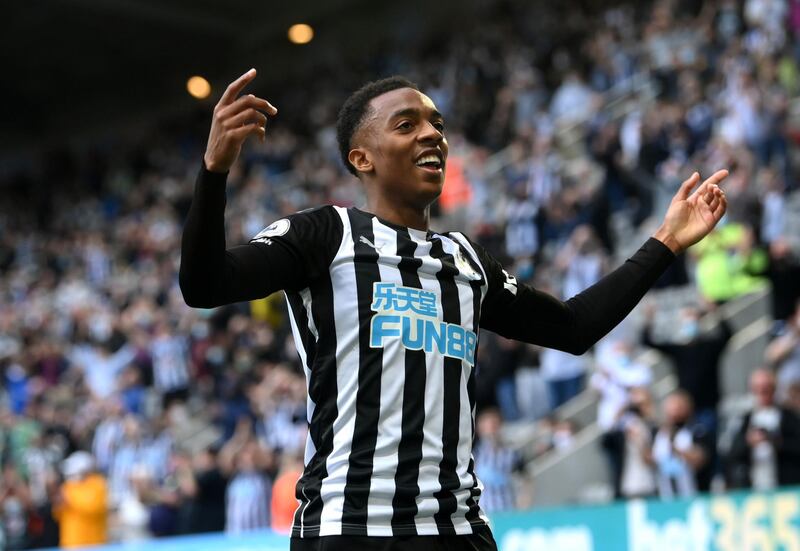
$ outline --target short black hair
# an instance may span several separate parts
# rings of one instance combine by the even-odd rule
[[[344,103],[339,112],[337,122],[337,140],[342,160],[345,166],[351,174],[358,176],[357,171],[349,161],[348,156],[351,149],[352,138],[363,122],[368,111],[370,100],[383,94],[397,89],[408,88],[419,90],[418,86],[414,83],[401,76],[394,76],[369,82],[351,94]]]

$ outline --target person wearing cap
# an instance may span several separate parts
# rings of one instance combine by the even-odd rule
[[[60,546],[65,548],[108,543],[107,518],[108,514],[107,485],[105,478],[95,471],[93,456],[86,451],[76,451],[63,461],[62,470],[65,480],[62,485],[59,499],[54,505],[54,516],[59,524],[60,534]]]

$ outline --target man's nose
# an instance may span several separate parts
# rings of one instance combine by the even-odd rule
[[[444,138],[443,132],[437,129],[433,124],[428,122],[424,124],[422,129],[418,137],[420,141],[432,141],[441,142]]]

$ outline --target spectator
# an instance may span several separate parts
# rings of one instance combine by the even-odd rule
[[[711,455],[710,451],[713,444],[709,439],[709,434],[705,426],[694,422],[692,399],[686,391],[678,390],[667,396],[663,403],[663,419],[660,428],[653,439],[652,456],[657,468],[657,483],[659,496],[664,499],[685,498],[695,496],[699,487],[708,487],[710,478],[709,459]]]
[[[548,386],[551,411],[557,408],[576,396],[583,390],[586,371],[588,364],[588,359],[581,356],[575,356],[568,353],[550,349],[543,349],[540,355],[540,372]]]
[[[777,400],[781,401],[786,398],[782,394],[784,389],[788,389],[796,382],[800,382],[800,302],[798,302],[792,315],[787,321],[783,328],[783,332],[770,342],[765,351],[765,358],[767,362],[776,372],[779,396]]]
[[[301,457],[290,454],[284,454],[281,467],[273,485],[271,504],[271,528],[277,532],[289,534],[295,512],[298,506],[295,495],[297,482],[303,471],[303,463]]]
[[[129,498],[139,501],[135,489],[131,483],[132,476],[136,478],[153,478],[160,481],[165,475],[168,462],[169,452],[158,440],[153,438],[148,433],[151,427],[143,426],[143,420],[129,414],[123,421],[123,435],[115,454],[109,470],[109,484],[112,503],[120,505]]]
[[[719,371],[720,359],[727,343],[733,334],[731,328],[725,317],[717,316],[718,328],[712,331],[704,331],[701,322],[703,312],[698,308],[691,306],[682,309],[675,325],[677,329],[673,334],[674,342],[668,343],[656,342],[652,335],[654,308],[648,308],[642,335],[642,343],[663,353],[671,360],[678,379],[678,386],[686,391],[692,398],[695,410],[695,420],[704,425],[711,435],[716,434],[717,428],[717,410],[720,398]],[[703,486],[701,490],[707,491],[708,487]]]
[[[500,432],[502,424],[502,417],[497,409],[486,409],[478,415],[476,426],[477,442],[474,447],[475,468],[477,476],[485,484],[481,498],[481,505],[484,510],[491,513],[512,510],[516,507],[516,494],[513,474],[521,470],[523,466],[522,458],[520,454],[502,442]]]
[[[13,464],[6,464],[2,470],[2,486],[0,486],[0,518],[2,522],[0,526],[0,540],[4,541],[6,548],[13,550],[26,548],[28,538],[27,529],[29,512],[32,504],[29,490],[24,480]]]
[[[104,403],[104,413],[103,420],[99,423],[95,429],[92,445],[92,452],[94,456],[98,470],[103,473],[108,474],[114,456],[120,444],[124,433],[123,406],[121,401],[111,398]]]
[[[163,396],[163,406],[166,410],[174,400],[185,401],[188,396],[188,387],[190,379],[188,360],[188,347],[185,337],[175,334],[166,320],[162,319],[156,323],[153,337],[150,344],[150,354],[152,358],[153,372],[155,386]]]
[[[571,449],[574,444],[577,427],[574,421],[566,418],[555,421],[551,437],[552,445],[552,449],[559,451],[565,451]]]
[[[655,495],[657,489],[655,467],[653,456],[653,438],[656,428],[653,402],[649,391],[643,387],[637,387],[630,390],[629,395],[629,404],[620,417],[620,425],[624,434],[624,454],[620,479],[620,494],[626,498],[643,498]]]
[[[771,284],[772,317],[778,322],[779,330],[790,319],[800,298],[800,263],[786,238],[782,236],[773,240],[769,245],[769,262],[766,274]]]
[[[62,468],[65,480],[61,488],[61,496],[54,506],[54,515],[59,523],[61,547],[78,547],[108,543],[108,490],[105,478],[94,470],[94,460],[88,452],[79,451],[73,453],[65,460]]]
[[[238,423],[233,436],[220,451],[219,458],[221,469],[230,479],[226,492],[226,517],[225,528],[226,532],[234,534],[255,530],[270,528],[270,509],[272,486],[266,471],[272,467],[272,457],[270,452],[262,448],[253,437],[252,421],[244,416]]]
[[[800,416],[800,381],[794,381],[786,391],[786,399],[783,403],[784,406],[789,409],[796,414]]]
[[[745,487],[760,490],[771,490],[779,486],[800,484],[800,419],[793,411],[776,403],[776,380],[772,371],[762,368],[752,372],[750,379],[750,387],[754,402],[753,408],[743,418],[728,455],[729,482],[732,487]]]
[[[225,496],[227,480],[218,467],[216,453],[214,448],[209,447],[194,455],[190,461],[183,461],[178,463],[176,473],[180,490],[187,505],[186,517],[184,531],[192,534],[196,533],[217,532],[225,529]]]
[[[590,381],[590,386],[600,394],[597,422],[599,427],[603,432],[601,439],[601,445],[609,464],[615,495],[619,497],[623,496],[621,485],[626,454],[626,434],[627,422],[623,416],[631,405],[632,394],[635,389],[645,388],[652,382],[652,374],[649,367],[633,359],[632,346],[623,339],[613,344],[613,350],[601,358],[599,368]]]

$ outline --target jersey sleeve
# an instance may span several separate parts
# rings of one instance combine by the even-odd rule
[[[278,271],[276,283],[281,289],[298,290],[305,288],[314,280],[327,272],[341,242],[343,231],[341,220],[332,206],[325,206],[300,212],[274,222],[253,237],[247,245],[257,247],[270,263],[283,265],[287,269]]]
[[[230,303],[258,299],[282,289],[298,290],[306,287],[326,270],[337,250],[343,231],[341,222],[333,207],[324,207],[302,212],[274,222],[261,231],[247,244],[226,249],[224,224],[225,194],[225,174],[212,173],[203,168],[197,180],[194,196],[183,231],[179,280],[181,290],[187,304],[194,307],[210,308]]]
[[[674,258],[674,254],[658,240],[651,238],[624,264],[587,289],[566,301],[562,301],[529,285],[520,283],[480,246],[473,244],[486,273],[488,288],[481,309],[480,326],[506,337],[575,354],[584,353],[621,321],[634,307]]]

